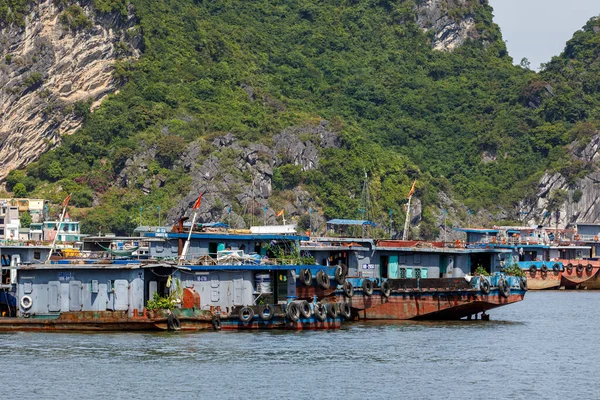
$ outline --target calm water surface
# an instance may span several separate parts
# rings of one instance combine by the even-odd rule
[[[529,292],[525,301],[490,312],[492,321],[465,321],[446,323],[397,323],[391,324],[355,323],[333,332],[234,332],[183,334],[164,333],[154,334],[115,333],[105,334],[17,333],[0,334],[2,398],[30,399],[47,398],[120,398],[211,399],[215,398],[294,399],[342,398],[347,399],[437,398],[502,399],[542,398],[547,399],[599,399],[598,378],[599,356],[597,336],[600,325],[600,292]]]

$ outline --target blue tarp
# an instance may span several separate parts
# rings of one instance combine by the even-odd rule
[[[340,219],[333,219],[328,221],[327,220],[327,224],[338,225],[350,225],[367,226],[371,226],[375,227],[376,225],[375,223],[367,220],[362,220]]]

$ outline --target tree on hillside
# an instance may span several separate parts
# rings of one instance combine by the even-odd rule
[[[25,228],[29,228],[32,222],[32,218],[29,212],[27,211],[20,215],[20,217],[21,227]]]
[[[27,195],[27,190],[24,184],[22,183],[18,183],[14,186],[13,190],[14,196],[18,198],[26,197]]]

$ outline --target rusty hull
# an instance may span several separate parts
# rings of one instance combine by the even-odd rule
[[[549,270],[545,273],[540,270],[536,270],[535,272],[526,271],[527,285],[530,290],[535,290],[552,289],[557,288],[561,285],[562,273],[563,272],[559,271]]]
[[[599,261],[594,261],[584,260],[583,269],[580,273],[577,270],[577,264],[573,263],[573,267],[570,271],[565,267],[561,277],[561,286],[563,286],[567,289],[575,289],[583,287],[590,289],[600,289],[600,282],[598,276],[598,272],[600,269]],[[586,268],[588,264],[592,264],[592,271],[588,272]],[[569,263],[562,263],[566,266]]]
[[[144,313],[139,315],[129,316],[126,311],[80,311],[76,312],[64,312],[57,316],[2,317],[0,319],[0,331],[159,331],[168,329],[167,316],[163,313]],[[204,316],[187,317],[183,315],[178,315],[182,330],[197,330],[212,329],[212,315]]]
[[[371,296],[366,296],[361,291],[349,299],[338,294],[338,301],[345,299],[351,306],[353,320],[408,320],[412,319],[447,320],[455,320],[485,312],[494,308],[513,303],[523,300],[525,292],[518,290],[512,290],[508,297],[503,297],[497,289],[492,289],[489,295],[484,295],[475,289],[459,291],[432,289],[400,289],[392,292],[388,299],[375,291]]]

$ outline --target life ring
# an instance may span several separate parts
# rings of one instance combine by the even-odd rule
[[[30,296],[26,295],[24,296],[22,296],[20,302],[21,307],[25,310],[27,310],[32,307],[32,299]]]
[[[566,268],[568,272],[571,272],[573,269],[573,265],[574,264],[571,263],[567,264]]]
[[[588,274],[592,272],[593,270],[593,265],[590,263],[588,263],[586,267],[586,271]]]
[[[390,296],[391,292],[391,286],[389,282],[387,281],[383,281],[381,285],[381,291],[383,296],[387,298],[388,297]]]
[[[501,241],[503,243],[501,244],[506,244],[506,238],[503,237]]]
[[[265,321],[268,321],[272,319],[274,315],[274,309],[272,305],[268,304],[264,306],[260,312],[260,318]]]
[[[510,294],[510,288],[506,280],[502,278],[498,281],[498,289],[500,293],[503,297],[508,298]]]
[[[480,290],[486,295],[488,295],[490,292],[490,284],[488,280],[484,277],[480,277]]]
[[[559,272],[560,270],[560,265],[557,263],[556,262],[553,266],[553,271],[555,272]]]
[[[598,241],[598,236],[594,236],[594,241]]]
[[[214,316],[212,320],[212,326],[215,331],[220,331],[222,326],[222,324],[220,319],[218,316]]]
[[[339,310],[341,315],[345,320],[349,320],[351,317],[351,309],[350,305],[346,302],[343,302],[339,304]]]
[[[328,303],[327,306],[327,313],[330,317],[335,319],[338,315],[338,310],[335,303]]]
[[[300,279],[302,283],[306,286],[311,286],[312,284],[312,272],[308,269],[301,269],[300,272]]]
[[[575,234],[574,237],[575,240],[580,240],[580,235],[579,234]]]
[[[344,272],[344,269],[341,264],[336,266],[334,277],[335,275],[335,280],[336,280],[338,284],[342,285],[344,282],[346,276]]]
[[[316,277],[317,284],[322,288],[325,289],[329,289],[330,285],[330,279],[328,275],[321,269],[317,272]]]
[[[548,272],[548,267],[544,264],[542,264],[541,268],[541,272],[545,274]]]
[[[173,331],[177,331],[181,329],[181,325],[180,321],[177,316],[173,313],[169,312],[167,319],[167,324],[168,330]]]
[[[305,318],[310,318],[311,316],[311,308],[309,303],[305,300],[299,303],[299,310],[301,315]]]
[[[491,241],[491,242],[495,244],[497,240],[498,239],[494,236],[492,236]]]
[[[577,273],[579,273],[579,274],[583,272],[584,268],[584,266],[580,263],[579,263],[576,268]]]
[[[362,281],[362,288],[365,295],[370,296],[373,294],[374,285],[372,280],[366,279]]]
[[[325,320],[327,316],[327,311],[325,307],[322,303],[318,302],[314,304],[314,314],[317,320],[321,321],[325,321]]]
[[[534,276],[537,271],[537,267],[535,265],[531,265],[529,269],[529,272]]]
[[[286,311],[286,316],[293,322],[297,322],[300,317],[300,312],[297,303],[291,302],[287,304]]]
[[[254,310],[248,307],[243,307],[239,312],[239,317],[240,321],[246,323],[250,322],[253,318],[254,316]]]
[[[345,296],[349,298],[353,297],[354,291],[354,289],[352,285],[349,281],[345,281],[343,286],[344,294]]]
[[[519,283],[521,290],[527,291],[528,289],[528,284],[527,279],[524,275],[520,280]]]

